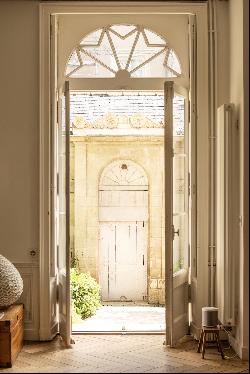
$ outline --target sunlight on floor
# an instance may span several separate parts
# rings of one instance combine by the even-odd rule
[[[95,315],[87,319],[83,320],[78,316],[73,318],[72,331],[101,331],[144,331],[165,332],[165,308],[160,306],[138,305],[129,305],[119,304],[117,305],[104,305],[98,309]]]

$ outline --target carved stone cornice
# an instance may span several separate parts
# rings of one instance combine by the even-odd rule
[[[80,129],[104,129],[102,128],[112,129],[119,128],[119,125],[126,125],[131,128],[163,128],[164,126],[163,122],[158,123],[153,121],[147,117],[142,113],[138,113],[130,115],[131,116],[125,115],[116,115],[111,113],[107,113],[92,122],[88,122],[81,116],[76,116],[73,123],[73,127]]]

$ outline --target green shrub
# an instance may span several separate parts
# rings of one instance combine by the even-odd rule
[[[80,273],[77,269],[73,268],[71,271],[71,292],[73,303],[73,308],[75,309],[76,313],[80,315],[82,319],[87,318],[95,314],[97,308],[101,306],[100,293],[100,286],[92,276],[88,273]]]

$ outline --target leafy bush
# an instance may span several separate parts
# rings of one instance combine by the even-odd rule
[[[92,276],[88,273],[83,273],[78,271],[77,269],[73,268],[71,271],[71,291],[73,303],[73,306],[77,314],[79,314],[83,320],[95,314],[97,308],[101,306],[100,297],[100,286]]]

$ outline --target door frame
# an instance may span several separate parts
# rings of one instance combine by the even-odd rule
[[[209,110],[208,103],[208,43],[207,28],[203,26],[207,23],[207,2],[190,1],[189,3],[183,2],[144,2],[129,2],[123,1],[118,4],[107,1],[85,2],[69,2],[45,3],[39,4],[39,21],[40,25],[39,36],[40,65],[39,70],[39,206],[39,242],[40,264],[40,327],[39,332],[40,340],[50,340],[57,332],[57,325],[52,316],[52,311],[56,296],[55,288],[54,275],[51,270],[52,238],[53,232],[51,218],[52,211],[51,200],[51,191],[54,187],[52,176],[52,129],[54,105],[53,98],[53,71],[51,71],[51,33],[50,20],[53,15],[69,13],[81,13],[86,14],[90,13],[103,14],[111,13],[170,14],[182,13],[195,15],[197,23],[197,71],[196,94],[199,99],[197,108],[190,108],[197,120],[197,128],[194,129],[197,136],[197,151],[200,157],[197,161],[197,185],[193,186],[197,200],[197,242],[193,251],[198,253],[194,260],[199,271],[195,275],[193,281],[196,303],[192,309],[193,315],[193,334],[198,337],[198,330],[201,320],[200,310],[202,305],[206,305],[208,298],[208,268],[207,264],[208,252],[208,184],[208,114]],[[197,255],[202,248],[202,256]],[[202,126],[199,127],[199,120]]]

